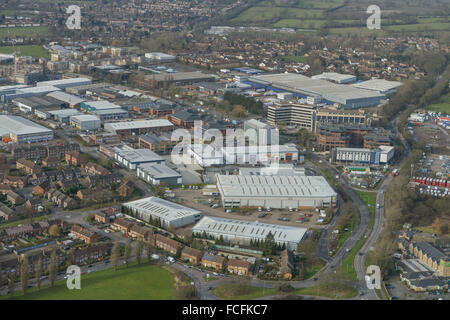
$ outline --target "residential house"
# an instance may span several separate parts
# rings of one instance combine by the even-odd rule
[[[83,167],[87,164],[88,160],[88,158],[77,151],[71,151],[65,154],[65,160],[66,160],[68,164],[75,166],[79,166]]]
[[[45,195],[45,193],[49,190],[51,186],[49,181],[45,181],[34,187],[33,192],[36,195]]]
[[[0,217],[4,219],[2,220],[9,221],[16,219],[18,216],[17,212],[2,203],[0,203]]]
[[[71,208],[75,207],[77,203],[75,200],[68,196],[58,190],[52,188],[45,194],[47,195],[47,199],[54,203],[60,207],[65,208]]]
[[[181,259],[185,261],[188,261],[193,264],[196,265],[200,263],[203,256],[203,253],[199,250],[189,247],[188,248],[187,246],[183,248],[181,255]]]
[[[87,174],[90,175],[107,175],[112,173],[107,169],[100,165],[96,163],[91,162],[87,164],[86,164],[85,168],[84,168]]]
[[[83,240],[86,244],[90,244],[96,242],[98,242],[99,237],[96,233],[81,226],[77,225],[73,225],[70,232],[77,238]]]
[[[26,201],[25,205],[28,206],[26,207],[35,211],[39,211],[39,210],[42,206],[42,201],[40,199],[34,198]]]
[[[41,172],[41,167],[30,160],[20,159],[16,161],[16,168],[20,170],[21,169],[23,169],[26,173],[31,175],[37,173]]]
[[[116,218],[112,224],[111,223],[111,228],[115,230],[117,230],[123,233],[124,234],[128,235],[129,231],[130,233],[131,228],[134,224],[134,223],[121,218]]]
[[[42,161],[42,165],[43,167],[52,168],[57,168],[61,166],[61,161],[56,157],[49,157],[43,160]]]
[[[230,259],[227,264],[227,271],[230,273],[241,275],[247,275],[249,274],[250,264],[249,262],[244,260]]]
[[[224,257],[207,254],[204,254],[201,261],[201,264],[205,267],[211,268],[219,271],[223,270],[223,269],[225,265],[225,259]]]
[[[25,201],[25,199],[18,194],[12,191],[10,191],[6,194],[7,196],[7,201],[14,205],[20,205],[24,203]]]
[[[5,195],[8,191],[12,191],[12,189],[9,185],[1,184],[0,185],[0,194],[1,194]]]
[[[180,242],[177,241],[161,235],[162,234],[153,234],[153,241],[154,246],[170,253],[170,254],[177,255],[181,250],[183,246]]]
[[[129,235],[133,238],[143,241],[148,239],[148,237],[151,233],[151,229],[150,229],[146,227],[140,226],[136,224],[134,224],[130,229]]]
[[[95,262],[100,261],[110,256],[111,253],[112,243],[100,243],[95,245],[79,248],[74,248],[70,249],[69,254],[69,258],[72,264],[79,265],[87,264]]]
[[[26,177],[6,176],[3,180],[3,184],[16,188],[23,189],[25,185],[26,186],[28,182],[28,178]]]

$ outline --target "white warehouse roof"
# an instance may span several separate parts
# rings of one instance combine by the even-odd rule
[[[166,165],[164,164],[157,164],[145,163],[147,164],[142,164],[138,166],[138,170],[142,171],[154,178],[156,179],[160,179],[177,177],[181,177],[181,174],[172,169]]]
[[[60,91],[56,91],[48,94],[46,95],[54,98],[64,102],[67,103],[74,105],[78,104],[84,101],[86,101],[85,100],[76,96]]]
[[[370,80],[354,84],[352,85],[357,88],[364,89],[381,92],[381,93],[396,89],[397,88],[403,85],[401,84],[403,83],[396,81],[390,81],[382,79],[374,79]]]
[[[246,221],[222,218],[209,216],[205,216],[193,227],[192,231],[199,233],[207,232],[240,237],[265,239],[269,232],[273,234],[275,242],[285,242],[300,243],[304,236],[307,230],[306,228],[288,226],[263,223],[256,221]]]
[[[158,119],[154,120],[150,120],[132,121],[125,121],[121,122],[109,123],[105,124],[105,130],[108,131],[122,130],[131,129],[138,129],[155,127],[174,126],[169,120],[163,119]]]
[[[224,197],[252,197],[277,198],[295,197],[299,198],[330,197],[336,196],[336,192],[333,190],[324,177],[320,176],[307,176],[297,175],[293,176],[261,175],[217,175],[217,183],[219,190]]]
[[[164,158],[163,158],[154,152],[148,149],[134,149],[126,145],[121,147],[116,147],[113,149],[116,154],[125,159],[131,163],[149,162],[154,161],[164,161]]]
[[[12,133],[16,135],[24,135],[42,133],[52,133],[53,131],[29,120],[19,116],[4,115],[0,115],[0,135],[3,136],[8,135]]]
[[[126,207],[134,209],[142,213],[147,213],[165,220],[170,222],[175,220],[189,216],[198,215],[202,213],[197,210],[183,206],[179,204],[156,197],[150,197],[122,204]]]
[[[74,86],[82,84],[92,83],[92,80],[87,78],[72,78],[68,79],[56,80],[37,82],[36,86],[40,87],[41,86]]]

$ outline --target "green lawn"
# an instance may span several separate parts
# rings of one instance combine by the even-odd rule
[[[272,288],[265,288],[255,287],[248,285],[233,283],[228,283],[219,286],[214,289],[213,293],[218,297],[223,299],[238,300],[248,300],[264,296],[276,294],[276,289]]]
[[[0,28],[0,38],[3,37],[32,37],[45,36],[49,34],[49,27],[45,26],[40,26],[38,27],[26,27],[4,28]]]
[[[273,27],[278,28],[289,28],[310,29],[318,29],[325,25],[327,21],[325,20],[321,20],[293,19],[282,19],[273,25]]]
[[[41,58],[42,57],[49,59],[50,55],[47,50],[44,49],[44,47],[36,45],[24,45],[22,46],[14,46],[16,47],[10,46],[0,47],[0,53],[8,54],[12,54],[15,50],[21,53],[20,54],[20,55],[25,56],[31,56],[37,59]]]
[[[285,56],[280,59],[283,61],[289,61],[297,63],[307,63],[308,59],[308,57],[304,56]]]
[[[295,19],[302,18],[313,19],[322,18],[324,14],[322,10],[306,9],[293,8],[283,7],[272,7],[256,6],[248,9],[232,20],[232,21],[237,22],[257,22],[276,19]]]
[[[301,295],[321,296],[336,299],[346,299],[354,297],[357,293],[356,289],[347,285],[339,283],[325,283],[316,286],[305,288],[296,289],[295,293]]]
[[[446,95],[442,97],[441,96],[440,102],[427,106],[426,109],[431,111],[440,112],[446,114],[450,114],[450,93]]]
[[[370,213],[373,214],[375,213],[376,203],[376,197],[377,193],[375,192],[363,191],[355,190],[355,191],[368,208]]]
[[[116,272],[112,268],[105,270],[91,273],[81,276],[81,290],[71,290],[67,289],[65,280],[57,283],[54,288],[46,288],[39,291],[31,291],[24,297],[21,292],[17,292],[14,297],[5,297],[9,299],[32,300],[139,300],[172,300],[175,296],[175,285],[173,277],[169,271],[157,266],[145,264],[140,265],[133,264],[128,268],[121,266]]]

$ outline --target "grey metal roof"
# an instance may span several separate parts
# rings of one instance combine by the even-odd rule
[[[204,216],[193,228],[193,232],[204,233],[202,231],[220,234],[229,235],[240,237],[265,239],[269,232],[274,236],[275,241],[286,242],[294,242],[299,243],[303,238],[307,230],[306,228],[288,226],[263,223],[256,221],[246,221],[233,219],[229,219],[209,216]]]

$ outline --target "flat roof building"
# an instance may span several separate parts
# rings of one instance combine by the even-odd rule
[[[307,176],[297,175],[293,176],[275,175],[223,175],[217,174],[217,187],[221,196],[222,203],[224,207],[243,207],[290,208],[310,209],[320,207],[327,207],[335,204],[337,195],[323,176]]]
[[[353,84],[354,87],[373,91],[386,95],[390,95],[395,93],[399,87],[403,85],[401,82],[395,81],[390,81],[382,79],[374,79],[366,81],[365,81]]]
[[[51,86],[56,87],[60,89],[64,89],[83,85],[88,85],[92,84],[92,80],[87,78],[72,78],[68,79],[56,80],[49,81],[37,82],[36,85],[38,87],[47,86]]]
[[[285,91],[292,92],[303,98],[312,97],[319,97],[326,102],[336,103],[345,108],[352,109],[374,106],[378,105],[385,95],[370,90],[362,89],[349,85],[338,84],[332,83],[326,80],[314,79],[298,74],[288,73],[290,74],[275,74],[254,76],[249,78],[250,82],[263,85],[267,88],[272,88],[281,89]]]
[[[127,168],[131,170],[136,170],[139,165],[146,164],[164,164],[165,162],[164,158],[163,158],[154,152],[148,149],[134,149],[126,145],[120,147],[116,147],[112,150],[114,150],[114,159],[123,165]]]
[[[137,167],[137,176],[141,178],[145,181],[153,185],[159,185],[162,183],[169,185],[178,185],[182,184],[182,178],[181,174],[170,168],[164,164],[142,164]]]
[[[152,221],[160,220],[162,228],[177,228],[194,223],[200,219],[202,215],[200,211],[190,208],[156,197],[150,197],[122,204],[124,207],[128,209],[129,213],[136,218],[149,223]]]
[[[4,137],[9,136],[13,142],[20,143],[27,143],[44,142],[49,141],[53,139],[53,131],[29,120],[19,116],[4,115],[0,115],[0,136]]]
[[[305,228],[263,223],[256,221],[252,222],[233,219],[229,219],[209,216],[205,216],[193,227],[192,232],[200,238],[205,232],[207,236],[218,239],[222,236],[224,241],[234,244],[249,245],[251,241],[264,241],[270,232],[274,237],[275,242],[280,245],[285,245],[290,250],[296,250],[298,246],[304,237],[307,229]]]
[[[80,114],[82,115],[75,115],[70,117],[70,124],[78,129],[82,131],[95,130],[101,128],[101,121],[99,117],[92,115]]]
[[[112,132],[121,136],[134,135],[140,135],[152,132],[157,133],[163,131],[169,131],[173,130],[174,126],[169,120],[165,119],[158,119],[154,120],[148,120],[126,121],[110,123],[106,123],[104,126],[105,131]]]
[[[342,74],[331,72],[324,72],[324,73],[317,75],[311,77],[311,79],[318,79],[327,80],[335,83],[342,84],[353,83],[357,81],[357,77],[353,75],[346,74]]]

